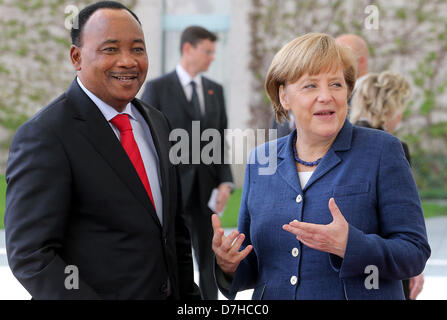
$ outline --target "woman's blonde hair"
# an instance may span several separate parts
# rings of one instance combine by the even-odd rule
[[[403,77],[398,74],[393,73],[389,71],[385,71],[379,74],[375,73],[367,75],[354,94],[351,103],[351,108],[350,121],[354,123],[362,119],[367,120],[372,127],[385,129],[385,123],[404,111],[411,94],[411,89],[410,85]]]
[[[330,35],[319,33],[310,33],[299,37],[286,44],[274,57],[267,74],[265,85],[266,92],[272,102],[276,120],[281,124],[284,118],[289,119],[288,113],[281,104],[279,96],[279,90],[280,86],[297,81],[300,77],[306,74],[312,75],[316,75],[322,72],[329,72],[342,68],[347,86],[347,96],[348,98],[351,94],[355,84],[357,70],[356,63],[350,49],[339,44]]]

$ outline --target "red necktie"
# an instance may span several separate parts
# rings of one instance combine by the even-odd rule
[[[119,114],[109,121],[120,131],[120,137],[121,143],[128,156],[137,172],[139,177],[145,188],[155,209],[155,205],[150,185],[142,159],[141,155],[133,134],[132,129],[129,118],[128,114]]]

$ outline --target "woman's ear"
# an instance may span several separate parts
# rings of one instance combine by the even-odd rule
[[[72,45],[70,49],[70,56],[72,63],[75,68],[76,71],[80,71],[81,69],[81,55],[80,48],[74,45]]]
[[[288,102],[288,100],[286,92],[286,87],[285,89],[284,85],[280,85],[279,90],[279,99],[282,106],[285,110],[290,110]]]

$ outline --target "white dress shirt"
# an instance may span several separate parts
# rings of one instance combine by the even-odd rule
[[[191,81],[194,81],[196,84],[196,89],[198,96],[201,112],[203,116],[205,112],[205,106],[203,89],[202,80],[202,76],[198,73],[193,79],[189,74],[179,63],[176,67],[176,72],[178,76],[188,101],[191,101],[192,95],[192,88]]]
[[[156,209],[156,212],[161,224],[163,223],[162,216],[163,209],[162,205],[161,182],[159,159],[157,153],[149,127],[147,123],[136,107],[129,102],[121,114],[128,114],[133,131],[133,134],[141,155],[146,172],[150,185]],[[84,86],[79,78],[77,78],[78,83],[82,89],[96,105],[110,125],[118,139],[120,140],[120,131],[109,121],[120,113],[115,109],[100,99],[92,93]]]

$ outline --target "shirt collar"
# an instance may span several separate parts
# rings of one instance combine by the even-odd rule
[[[183,87],[185,87],[189,85],[191,81],[194,81],[195,82],[197,87],[201,87],[202,82],[202,78],[201,74],[197,74],[193,79],[189,74],[181,65],[182,64],[178,64],[176,67],[176,71],[180,81]]]
[[[82,84],[81,80],[77,76],[77,81],[80,87],[95,104],[99,109],[107,121],[109,121],[115,117],[116,115],[120,114],[117,110],[100,99],[90,91]],[[132,119],[136,120],[136,117],[134,115],[132,106],[131,102],[129,102],[121,113],[122,114],[128,114]]]

